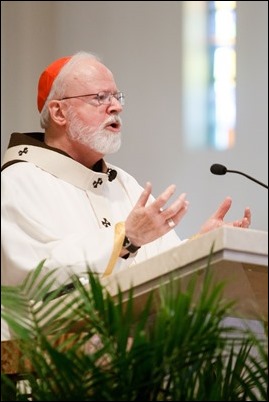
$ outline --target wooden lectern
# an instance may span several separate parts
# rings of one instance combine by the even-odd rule
[[[224,296],[228,300],[234,300],[236,304],[233,312],[234,316],[250,319],[258,319],[268,322],[268,232],[230,227],[226,226],[207,233],[192,240],[188,240],[176,247],[148,260],[111,275],[102,281],[112,295],[116,296],[119,286],[126,300],[128,296],[128,291],[132,286],[135,298],[135,307],[139,310],[145,304],[145,299],[150,291],[158,292],[159,285],[169,283],[171,278],[178,279],[183,283],[187,282],[190,277],[196,273],[202,278],[212,249],[210,268],[216,280],[225,281]]]

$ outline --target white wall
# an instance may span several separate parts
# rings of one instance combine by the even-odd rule
[[[186,192],[191,205],[188,214],[177,229],[181,237],[187,237],[196,232],[204,220],[211,214],[226,195],[232,195],[233,206],[226,219],[231,220],[241,217],[245,206],[250,206],[253,212],[252,229],[268,230],[268,190],[238,175],[213,176],[209,170],[211,164],[216,162],[225,164],[230,169],[241,170],[267,183],[268,175],[268,1],[238,2],[237,47],[237,139],[235,148],[228,151],[188,151],[183,147],[181,121],[181,1],[63,1],[36,1],[2,1],[1,5],[2,31],[2,156],[6,147],[10,133],[14,131],[40,131],[39,118],[36,106],[36,87],[41,70],[56,58],[82,50],[92,51],[98,54],[113,72],[119,87],[126,93],[127,101],[123,117],[124,123],[122,148],[118,153],[110,157],[110,161],[133,174],[142,185],[148,180],[152,181],[155,196],[172,182],[176,184],[178,193]]]

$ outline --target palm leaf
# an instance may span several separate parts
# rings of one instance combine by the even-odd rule
[[[222,300],[225,283],[215,283],[208,268],[202,283],[194,275],[185,287],[171,278],[170,284],[160,287],[157,309],[155,294],[150,294],[138,316],[135,310],[135,297],[131,288],[126,301],[119,288],[117,297],[112,298],[96,275],[88,271],[88,285],[84,286],[76,276],[69,277],[75,291],[62,296],[64,288],[53,289],[58,270],[42,273],[42,262],[20,287],[2,287],[2,315],[18,339],[25,369],[24,379],[28,381],[31,391],[30,397],[26,389],[16,390],[16,400],[63,401],[75,400],[80,401],[116,400],[120,401],[155,400],[209,401],[218,400],[267,400],[267,336],[261,339],[249,331],[223,326],[223,320],[230,313],[233,303]],[[7,386],[8,392],[12,392],[12,385],[4,374],[1,379]],[[27,370],[26,361],[31,364],[31,371]],[[154,303],[155,316],[151,317]]]

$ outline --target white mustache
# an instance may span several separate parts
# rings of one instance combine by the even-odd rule
[[[109,117],[102,125],[103,129],[104,128],[109,125],[114,124],[119,124],[121,128],[122,124],[122,120],[120,116],[116,115]]]

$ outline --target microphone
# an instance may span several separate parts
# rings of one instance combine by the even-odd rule
[[[225,172],[237,173],[242,175],[259,184],[264,187],[268,189],[268,185],[265,184],[250,176],[242,172],[235,170],[229,170],[224,166],[220,164],[213,164],[210,168],[211,173],[218,175],[223,175],[227,173]]]
[[[108,168],[107,172],[106,172],[108,176],[108,179],[110,182],[114,180],[115,179],[117,175],[117,171],[113,169],[109,168]]]

